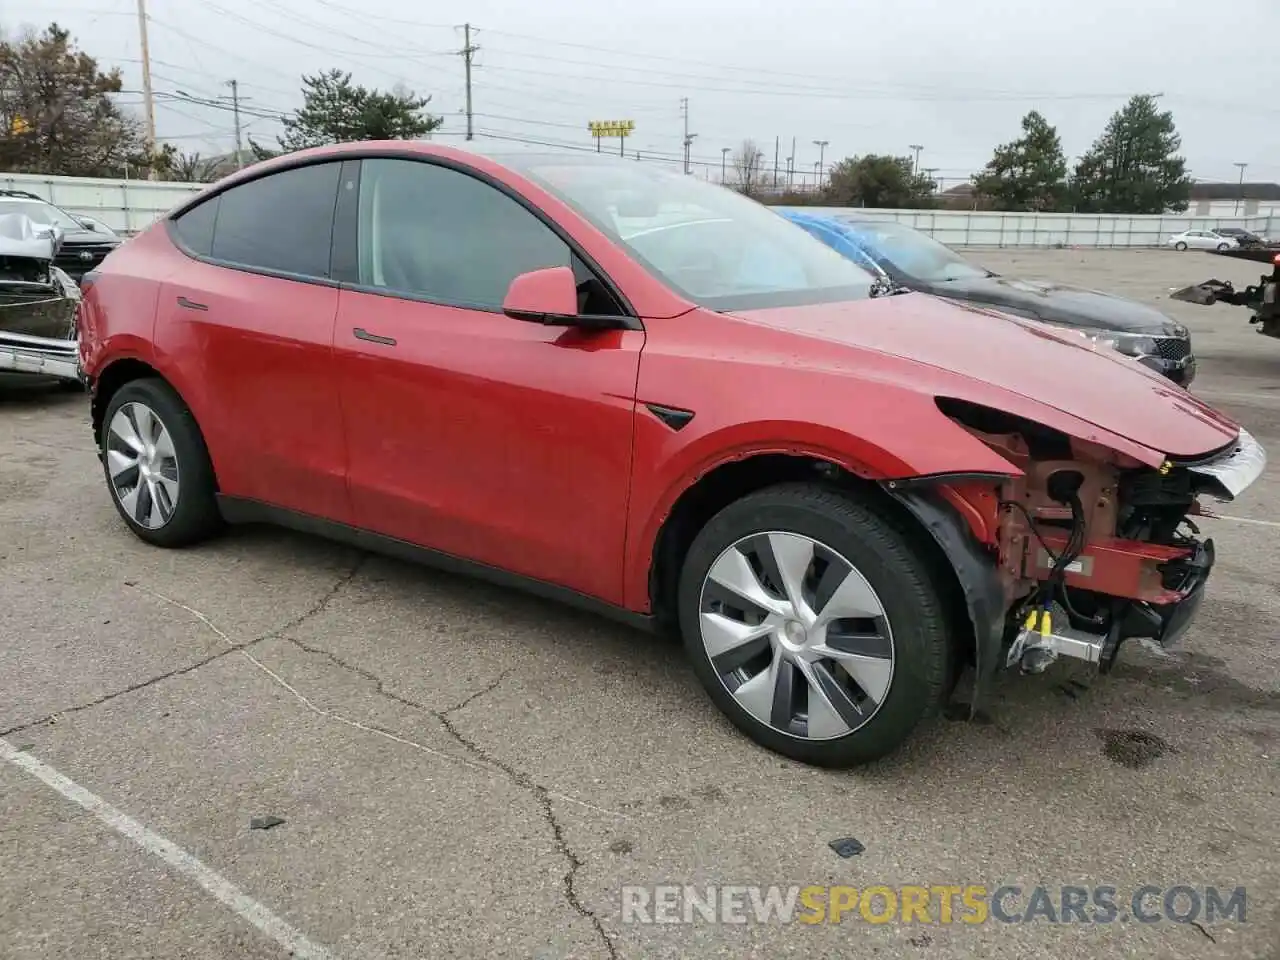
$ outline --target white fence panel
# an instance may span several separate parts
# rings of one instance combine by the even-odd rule
[[[120,233],[132,234],[146,227],[204,186],[200,184],[134,180],[115,180],[15,174],[0,174],[0,189],[21,190],[38,195],[75,215],[94,217]]]
[[[1202,217],[1191,214],[1143,215],[1048,214],[942,210],[898,210],[851,208],[804,207],[795,209],[816,213],[855,215],[866,218],[896,220],[924,231],[947,245],[967,247],[1159,247],[1173,234],[1187,229],[1238,226],[1266,235],[1280,230],[1280,213],[1269,213],[1248,217]],[[123,234],[141,230],[202,188],[203,184],[59,177],[18,174],[0,174],[0,189],[24,190],[39,195],[74,214],[95,217]]]
[[[1199,217],[1187,214],[1143,215],[1066,214],[936,210],[906,210],[828,207],[795,207],[795,211],[895,221],[914,227],[951,246],[984,247],[1093,247],[1102,248],[1163,246],[1170,236],[1188,229],[1207,229],[1236,225],[1263,235],[1270,235],[1274,226],[1280,229],[1280,215],[1260,215],[1252,217]]]

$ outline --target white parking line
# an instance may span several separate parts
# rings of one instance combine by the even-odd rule
[[[0,757],[41,781],[67,799],[77,804],[112,828],[193,881],[236,914],[287,950],[291,956],[305,960],[335,960],[335,955],[312,941],[202,862],[163,837],[155,833],[30,754],[19,750],[0,737]]]
[[[1213,517],[1205,519],[1218,519],[1240,523],[1271,527],[1280,527],[1280,522],[1223,515],[1214,515]]]

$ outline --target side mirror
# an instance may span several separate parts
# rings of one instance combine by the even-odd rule
[[[512,280],[503,303],[503,311],[507,316],[532,322],[555,325],[576,325],[578,314],[578,298],[577,285],[572,269],[565,265],[531,271],[517,276]]]
[[[98,231],[99,225],[97,221],[90,217],[81,216],[76,218],[80,224],[90,231]]]

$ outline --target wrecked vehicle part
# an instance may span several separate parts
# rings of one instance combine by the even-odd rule
[[[53,264],[61,240],[58,231],[43,227],[20,215],[2,215],[0,219],[0,371],[51,377],[70,382],[79,381],[76,323],[81,298],[80,289],[70,277]]]
[[[1270,276],[1262,275],[1257,283],[1238,289],[1229,281],[1209,280],[1172,291],[1170,299],[1206,306],[1221,303],[1245,307],[1254,312],[1249,322],[1257,326],[1257,332],[1267,337],[1280,338],[1280,252],[1270,248],[1258,249],[1247,248],[1242,250],[1226,251],[1239,259],[1273,263],[1273,270]]]
[[[997,667],[1002,644],[1007,603],[1006,591],[988,549],[974,535],[971,527],[933,485],[944,484],[953,478],[940,476],[928,479],[927,485],[889,481],[883,484],[885,490],[914,515],[923,527],[927,529],[951,564],[963,595],[973,632],[975,680],[974,692],[969,705],[971,719],[975,716],[987,683]]]
[[[1016,664],[1023,673],[1039,673],[1061,657],[1081,659],[1108,673],[1126,639],[1146,638],[1168,649],[1185,636],[1200,605],[1216,557],[1212,539],[1200,539],[1192,518],[1201,513],[1199,497],[1232,500],[1259,478],[1267,463],[1264,449],[1246,430],[1212,456],[1192,461],[1165,460],[1157,468],[1114,450],[1019,417],[966,402],[938,398],[938,408],[1019,470],[1004,477],[944,476],[885,482],[883,487],[918,518],[952,561],[973,626],[976,681],[971,711],[975,711],[993,673]]]

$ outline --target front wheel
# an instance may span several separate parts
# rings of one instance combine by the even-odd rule
[[[1175,250],[1182,252],[1187,250],[1189,248],[1185,242],[1179,241],[1174,246]]]
[[[679,595],[681,631],[696,673],[712,699],[739,729],[764,747],[800,761],[824,767],[848,767],[880,758],[900,746],[945,697],[951,654],[946,609],[912,538],[850,495],[810,484],[785,484],[752,494],[726,507],[698,534],[684,562]]]
[[[1219,252],[1227,250],[1230,248],[1230,245],[1226,243],[1219,243],[1216,248]]]

